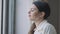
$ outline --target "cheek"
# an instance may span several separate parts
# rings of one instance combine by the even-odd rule
[[[38,14],[39,13],[35,12],[34,16],[37,16]]]
[[[36,11],[34,14],[33,12],[33,17],[36,18],[38,14]]]

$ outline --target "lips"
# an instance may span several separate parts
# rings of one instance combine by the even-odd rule
[[[31,15],[28,16],[31,17]]]

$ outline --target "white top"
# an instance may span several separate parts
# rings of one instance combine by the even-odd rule
[[[34,34],[57,34],[55,29],[54,26],[47,22],[47,20],[43,20],[38,26],[38,27],[34,29]]]

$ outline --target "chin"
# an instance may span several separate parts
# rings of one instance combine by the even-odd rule
[[[34,18],[30,17],[28,18],[32,21],[34,21]]]

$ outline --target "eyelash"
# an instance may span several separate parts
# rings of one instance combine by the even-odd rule
[[[31,9],[32,13],[34,10],[35,9]]]

